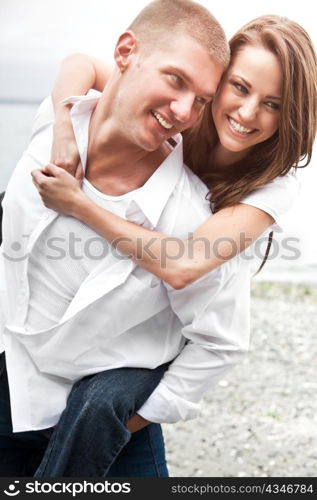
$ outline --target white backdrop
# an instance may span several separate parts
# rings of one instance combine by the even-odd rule
[[[117,37],[126,27],[141,8],[147,4],[147,0],[119,0],[115,2],[106,0],[28,0],[23,2],[19,0],[0,0],[0,56],[1,68],[0,97],[4,97],[4,89],[9,92],[10,67],[14,64],[19,64],[25,72],[26,80],[19,82],[24,88],[31,82],[36,87],[37,78],[42,78],[39,63],[48,71],[47,77],[52,79],[52,69],[63,56],[74,51],[83,51],[111,61],[114,42]],[[229,38],[241,25],[259,15],[273,13],[290,17],[302,24],[308,31],[317,45],[317,29],[313,4],[312,0],[286,1],[267,0],[263,3],[252,0],[224,1],[203,0],[199,2],[209,8],[222,24]],[[36,63],[37,70],[32,74],[30,67],[34,68]]]
[[[44,0],[28,0],[24,2],[20,0],[1,0],[0,9],[1,28],[0,35],[1,54],[5,53],[9,56],[40,58],[45,60],[49,57],[55,58],[74,50],[82,50],[102,55],[111,54],[112,43],[117,35],[125,28],[142,7],[149,3],[145,0],[118,0],[114,2],[107,0]],[[314,5],[311,0],[296,1],[292,0],[286,1],[267,0],[263,3],[252,0],[226,1],[201,0],[200,3],[209,8],[222,24],[228,36],[232,35],[238,27],[255,17],[263,14],[274,13],[292,18],[304,26],[316,42],[317,34]]]

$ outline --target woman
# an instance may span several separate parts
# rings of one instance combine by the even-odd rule
[[[305,159],[305,167],[310,162],[316,129],[316,87],[317,81],[316,58],[310,39],[304,30],[294,22],[273,15],[256,19],[242,28],[231,40],[232,60],[229,68],[224,76],[213,104],[206,107],[197,126],[184,135],[185,161],[210,189],[210,207],[213,214],[193,235],[194,241],[203,238],[212,244],[217,237],[221,242],[216,251],[206,257],[201,244],[192,246],[190,238],[182,243],[185,250],[181,258],[167,257],[178,252],[180,242],[167,236],[126,221],[94,204],[82,192],[77,181],[67,173],[51,165],[32,175],[46,206],[62,213],[74,216],[90,226],[110,242],[123,238],[117,245],[120,251],[129,255],[141,266],[176,288],[183,288],[245,248],[270,226],[279,222],[279,216],[289,208],[296,189],[296,182],[291,172]],[[72,59],[65,67],[58,81],[55,92],[57,107],[56,135],[51,161],[62,166],[64,156],[75,172],[78,164],[78,153],[69,153],[69,146],[76,151],[71,131],[63,106],[59,108],[58,101],[69,94],[86,92],[90,87],[103,88],[107,75],[106,69],[99,71],[100,63],[95,66],[84,58],[84,67],[81,71],[87,78],[80,78],[73,87],[69,85],[68,72],[72,70]],[[140,258],[138,243],[141,239],[145,247],[151,239],[151,253],[143,251]],[[161,244],[164,239],[166,250],[166,265],[161,265]],[[241,234],[247,236],[241,242]]]

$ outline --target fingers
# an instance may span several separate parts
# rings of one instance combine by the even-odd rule
[[[75,176],[75,175],[77,168],[78,162],[74,163],[73,161],[63,160],[56,160],[52,162],[52,158],[50,161],[50,164],[53,164],[58,167],[69,173],[70,175]]]
[[[81,162],[79,162],[78,166],[75,173],[75,178],[81,183],[83,181],[84,175],[84,170]]]
[[[40,186],[43,182],[46,177],[42,172],[41,170],[37,169],[32,171],[31,170],[31,174],[33,182],[36,186],[38,190]]]
[[[56,182],[54,178],[50,176],[43,172],[44,171],[39,169],[31,171],[32,180],[41,198],[43,203],[47,208],[51,208],[51,196],[50,192],[52,185]],[[52,168],[47,168],[48,171],[54,171],[50,169]]]
[[[62,172],[62,168],[51,163],[48,163],[42,170],[42,172],[48,176],[55,177]]]
[[[42,169],[36,169],[32,171],[31,170],[31,174],[33,182],[38,190],[39,191],[45,187],[49,183],[51,184],[52,180],[57,177],[60,173],[61,168],[54,166],[56,165],[48,164]]]

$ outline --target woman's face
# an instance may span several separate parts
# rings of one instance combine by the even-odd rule
[[[266,140],[274,134],[279,126],[282,91],[282,71],[277,57],[271,52],[261,46],[246,45],[236,54],[222,81],[212,107],[212,114],[221,145],[228,151],[240,153],[245,150],[246,155],[253,146]]]

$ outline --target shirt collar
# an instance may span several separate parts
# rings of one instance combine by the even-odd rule
[[[172,138],[175,145],[168,156],[141,188],[136,190],[130,203],[126,211],[126,218],[131,221],[144,225],[152,227],[156,226],[168,200],[172,193],[183,171],[183,159],[182,136],[178,134]],[[71,116],[75,135],[83,167],[85,169],[87,158],[88,139],[89,123],[91,114],[97,103],[101,94],[94,92],[84,96],[72,96],[62,101],[65,103],[72,103]]]
[[[156,226],[168,200],[180,178],[183,171],[183,161],[182,136],[179,134],[172,138],[176,144],[168,156],[147,181],[140,189],[136,191],[134,198],[126,212],[127,219],[137,223],[142,224],[142,220],[137,220],[138,216],[137,206],[150,222],[144,225]]]
[[[74,133],[78,148],[82,165],[85,172],[87,158],[88,142],[89,124],[92,112],[96,105],[100,97],[101,93],[96,91],[90,91],[87,95],[81,96],[70,96],[61,102],[73,104],[70,112]]]

